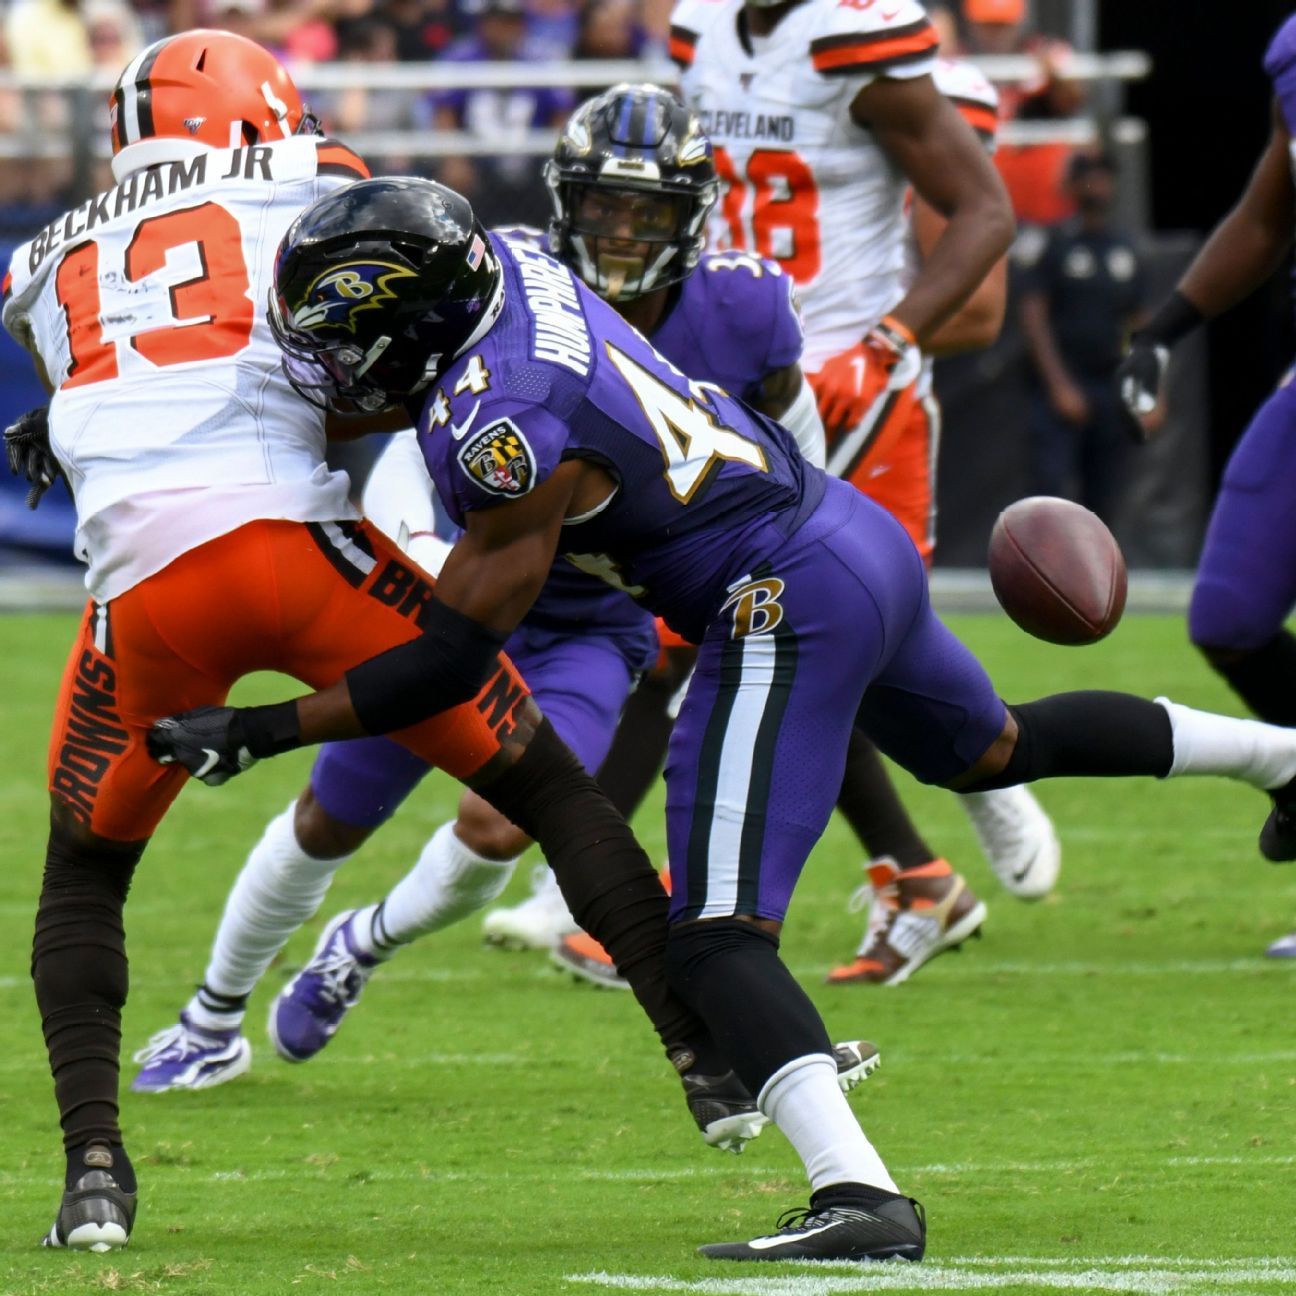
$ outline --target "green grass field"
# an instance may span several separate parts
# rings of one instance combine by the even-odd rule
[[[73,620],[54,616],[0,619],[6,722],[0,732],[0,848],[3,852],[0,1049],[0,1199],[4,1202],[0,1294],[122,1291],[208,1294],[413,1292],[543,1296],[626,1291],[788,1296],[874,1291],[1290,1292],[1296,1288],[1296,966],[1260,957],[1265,944],[1296,922],[1296,873],[1266,865],[1254,849],[1264,800],[1225,781],[1054,784],[1041,790],[1064,838],[1064,876],[1054,897],[1030,907],[998,891],[951,796],[916,788],[911,799],[930,835],[992,904],[983,937],[894,990],[823,987],[826,968],[853,952],[861,921],[844,904],[860,880],[860,851],[836,823],[811,860],[791,914],[783,949],[839,1039],[864,1035],[880,1043],[885,1065],[851,1099],[902,1186],[927,1204],[931,1232],[924,1266],[725,1266],[695,1257],[696,1244],[753,1234],[805,1198],[799,1163],[772,1128],[739,1159],[703,1147],[651,1032],[628,996],[573,986],[538,957],[483,950],[474,921],[425,941],[382,970],[335,1042],[316,1062],[295,1069],[275,1059],[262,1028],[269,999],[310,950],[319,924],[299,934],[252,1002],[253,1073],[206,1093],[123,1097],[123,1123],[143,1188],[131,1249],[108,1257],[39,1251],[34,1244],[51,1222],[62,1180],[56,1115],[27,968],[44,839],[46,726]],[[124,1021],[126,1055],[173,1019],[201,974],[226,888],[265,821],[297,793],[309,764],[302,754],[262,766],[228,789],[188,788],[141,866],[127,911],[133,986]],[[955,618],[1011,700],[1069,687],[1114,686],[1232,711],[1236,705],[1187,647],[1180,620],[1130,617],[1109,643],[1079,651],[1029,642],[1001,618]],[[379,896],[455,803],[455,786],[438,776],[338,879],[322,914]],[[662,854],[659,800],[638,821],[649,854]],[[260,681],[242,696],[283,696],[282,682]],[[507,896],[525,893],[524,867]]]

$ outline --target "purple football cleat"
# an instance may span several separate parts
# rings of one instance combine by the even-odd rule
[[[178,1024],[156,1033],[144,1048],[134,1053],[134,1060],[144,1065],[130,1086],[133,1091],[146,1093],[210,1087],[233,1079],[249,1070],[251,1063],[251,1046],[238,1027],[227,1030],[198,1029],[183,1011]]]
[[[380,961],[361,951],[355,942],[352,923],[357,911],[351,910],[339,914],[325,927],[310,961],[274,1000],[269,1013],[268,1030],[276,1051],[288,1062],[302,1062],[314,1057],[336,1033],[346,1014],[358,1000],[367,980]]]

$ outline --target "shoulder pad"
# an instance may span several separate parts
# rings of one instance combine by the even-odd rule
[[[670,17],[668,53],[672,60],[682,69],[688,69],[693,63],[698,40],[720,14],[736,12],[738,6],[728,0],[679,0],[672,11]]]
[[[316,146],[317,174],[338,176],[350,180],[370,178],[371,173],[362,159],[345,145],[335,139],[324,137],[318,137],[313,140]]]
[[[992,149],[997,136],[999,96],[994,87],[977,68],[968,62],[942,59],[937,61],[933,77],[937,90],[952,102],[977,135]]]
[[[940,41],[919,0],[819,0],[810,51],[814,70],[825,75],[887,75],[907,68],[917,74],[930,70]]]

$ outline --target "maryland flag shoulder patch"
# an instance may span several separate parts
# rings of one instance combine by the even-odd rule
[[[507,497],[525,495],[534,486],[536,478],[536,460],[525,435],[510,419],[502,418],[487,426],[466,440],[457,453],[458,464],[470,479],[489,493]]]

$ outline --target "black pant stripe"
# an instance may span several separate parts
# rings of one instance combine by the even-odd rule
[[[325,528],[323,523],[307,523],[307,529],[326,559],[351,586],[357,588],[361,586],[370,572],[356,565]],[[374,556],[373,548],[364,533],[353,523],[346,522],[334,524],[344,537],[370,558]]]
[[[758,904],[762,860],[770,793],[778,739],[795,680],[799,651],[796,633],[784,620],[771,632],[776,644],[772,683],[757,731],[740,848],[737,908],[739,913],[754,913]]]

